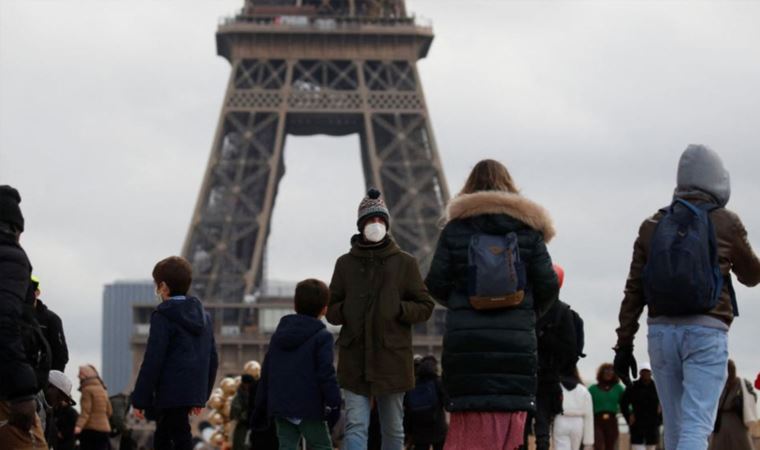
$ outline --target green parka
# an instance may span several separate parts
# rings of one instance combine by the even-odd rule
[[[442,356],[443,381],[450,399],[447,409],[451,411],[531,411],[535,409],[537,350],[535,327],[536,317],[544,314],[558,298],[558,280],[545,244],[555,235],[549,216],[544,209],[523,196],[506,192],[485,191],[471,194],[462,194],[453,199],[448,206],[448,222],[442,231],[426,282],[435,299],[448,309]],[[517,233],[520,257],[526,265],[528,281],[525,300],[516,308],[478,312],[468,303],[468,251],[471,237],[476,233],[507,234],[511,232]]]
[[[337,343],[339,347],[338,368],[338,380],[341,387],[357,394],[369,396],[405,392],[412,389],[415,383],[413,365],[412,338],[412,325],[426,321],[432,313],[434,304],[421,277],[417,261],[413,256],[402,251],[389,236],[380,245],[370,246],[363,244],[359,236],[353,236],[351,250],[337,260],[330,287],[331,297],[326,318],[332,325],[343,325]]]

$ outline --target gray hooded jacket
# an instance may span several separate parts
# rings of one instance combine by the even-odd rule
[[[750,246],[746,229],[737,215],[725,208],[730,196],[730,180],[729,175],[717,153],[703,145],[689,145],[680,158],[677,177],[677,186],[674,196],[698,203],[716,203],[723,207],[710,212],[710,217],[714,227],[718,243],[719,263],[724,277],[733,272],[741,283],[747,286],[754,286],[760,283],[760,261]],[[618,346],[632,345],[645,304],[641,275],[647,259],[653,233],[662,215],[659,211],[641,224],[634,246],[634,251],[619,316]],[[677,317],[656,316],[649,310],[649,323],[699,324],[727,330],[734,317],[729,285],[725,283],[718,306],[704,315]]]

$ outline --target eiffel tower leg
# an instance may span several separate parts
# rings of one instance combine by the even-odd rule
[[[440,221],[449,195],[429,120],[421,85],[417,80],[415,62],[387,62],[367,61],[361,74],[361,91],[365,97],[364,128],[362,135],[362,157],[367,185],[373,185],[381,189],[391,213],[391,231],[401,248],[417,257],[423,274],[427,272],[439,231]]]
[[[279,182],[284,173],[283,150],[285,140],[286,106],[282,100],[288,88],[291,66],[283,61],[256,61],[242,60],[233,69],[207,169],[183,252],[194,268],[193,292],[208,302],[241,302],[246,294],[250,294],[261,284],[263,255],[270,224],[272,210]],[[254,92],[251,87],[264,88]]]

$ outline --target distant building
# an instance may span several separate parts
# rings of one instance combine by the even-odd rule
[[[131,389],[133,362],[130,343],[134,331],[133,312],[133,304],[152,304],[155,308],[155,286],[151,280],[138,280],[136,281],[118,281],[104,286],[103,296],[102,345],[102,367],[101,374],[111,394],[115,394]]]

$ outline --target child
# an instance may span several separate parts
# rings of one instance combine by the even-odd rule
[[[150,331],[144,357],[135,386],[132,401],[138,418],[144,418],[144,410],[151,409],[157,422],[153,446],[158,449],[171,448],[178,450],[189,450],[193,447],[188,414],[197,415],[208,400],[215,381],[218,362],[211,320],[198,299],[187,295],[192,279],[192,267],[184,258],[172,256],[157,263],[152,274],[161,302],[151,316]]]
[[[341,400],[333,362],[333,337],[320,319],[325,315],[329,298],[329,291],[325,283],[314,279],[307,279],[298,284],[295,291],[295,314],[283,317],[271,339],[269,348],[265,358],[255,400],[254,421],[257,428],[265,424],[267,418],[274,419],[281,449],[297,449],[301,436],[305,439],[310,450],[333,450],[326,418],[333,424],[339,416]]]

